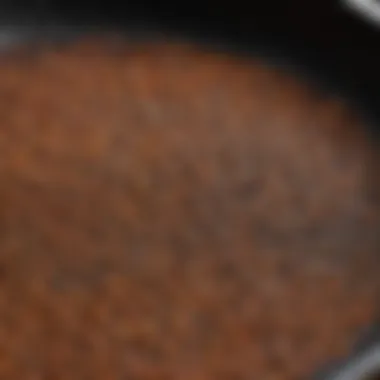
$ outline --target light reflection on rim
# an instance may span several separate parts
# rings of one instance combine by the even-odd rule
[[[362,18],[374,25],[380,28],[380,1],[376,0],[342,0],[343,5]]]
[[[324,371],[320,372],[314,379],[315,380],[380,380],[380,324],[376,324],[370,328],[354,348],[353,353],[347,358],[331,365]]]

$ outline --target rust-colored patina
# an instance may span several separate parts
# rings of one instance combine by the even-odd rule
[[[362,329],[375,318],[380,297],[379,258],[379,213],[376,151],[360,121],[341,99],[328,95],[274,67],[254,59],[232,57],[196,47],[167,43],[104,42],[95,40],[3,56],[0,63],[0,379],[184,380],[303,379],[333,358],[346,354]]]

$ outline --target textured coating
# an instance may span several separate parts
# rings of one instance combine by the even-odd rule
[[[0,379],[78,379],[185,380],[302,379],[332,359],[347,353],[363,327],[374,319],[380,294],[379,263],[379,225],[376,154],[363,126],[344,102],[318,91],[271,66],[255,60],[232,57],[194,47],[171,44],[110,43],[93,40],[55,49],[43,49],[2,57],[0,66]]]

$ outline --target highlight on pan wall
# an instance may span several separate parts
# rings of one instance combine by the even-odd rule
[[[363,19],[380,28],[380,0],[343,0],[343,4],[350,10],[355,13]]]

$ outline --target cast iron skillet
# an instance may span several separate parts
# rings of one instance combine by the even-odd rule
[[[0,54],[5,54],[16,47],[25,47],[32,49],[34,45],[51,45],[69,42],[79,37],[112,31],[111,25],[99,27],[98,25],[65,23],[54,19],[45,19],[34,18],[29,16],[25,18],[18,16],[18,18],[9,17],[0,21]],[[326,364],[326,366],[315,373],[314,380],[371,380],[380,379],[380,322],[375,322],[367,331],[363,331],[362,337],[357,343],[349,356],[340,361]],[[303,71],[306,75],[315,77],[318,82],[324,81],[331,87],[331,78],[328,74],[309,70],[308,64],[291,54],[287,55],[276,46],[265,44],[256,47],[255,54],[264,55],[278,62],[279,60],[292,67],[298,72]],[[149,30],[139,27],[134,28],[129,25],[127,34],[131,38],[158,38],[162,35],[149,28]],[[205,42],[213,45],[218,44],[224,48],[228,45],[228,41],[210,39]],[[236,46],[229,45],[227,49],[236,51]],[[119,29],[118,32],[126,32]],[[194,41],[194,35],[191,40]]]

